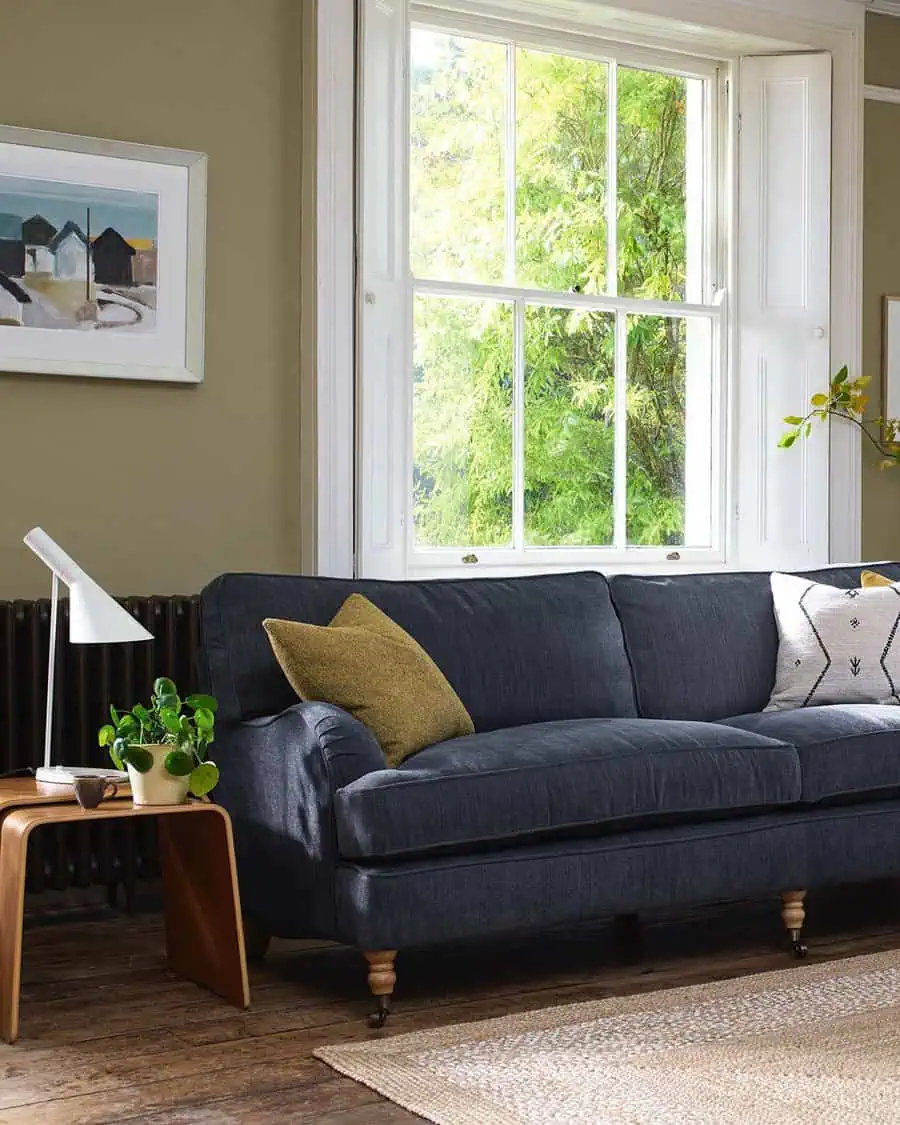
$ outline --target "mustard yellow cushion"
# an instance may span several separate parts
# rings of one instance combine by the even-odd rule
[[[350,712],[371,730],[380,744],[390,765],[396,765],[415,752],[438,741],[474,733],[473,723],[461,700],[431,657],[410,635],[362,595],[350,595],[327,627],[267,618],[263,623],[277,660],[300,699],[328,702]]]
[[[861,584],[863,588],[884,587],[895,585],[891,579],[876,572],[868,570],[863,570],[861,574]]]

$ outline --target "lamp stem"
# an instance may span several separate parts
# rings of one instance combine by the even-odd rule
[[[49,769],[51,765],[51,753],[54,707],[54,693],[55,661],[57,645],[57,631],[59,588],[59,577],[53,572],[52,583],[49,648],[47,694],[47,701],[45,723],[44,767]]]

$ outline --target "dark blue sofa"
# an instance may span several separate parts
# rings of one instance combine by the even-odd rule
[[[393,954],[404,947],[542,929],[612,915],[782,892],[783,915],[799,952],[806,888],[900,873],[900,708],[859,704],[763,714],[775,673],[777,635],[767,573],[732,573],[647,577],[588,572],[512,579],[400,582],[224,574],[201,595],[205,672],[220,705],[216,755],[222,772],[217,796],[233,816],[243,907],[257,929],[278,936],[335,938],[367,954],[370,985],[385,1012],[394,981]],[[468,708],[478,733],[426,748],[392,770],[368,729],[333,705],[298,702],[272,654],[260,621],[269,616],[326,624],[350,592],[361,591],[412,634],[436,660]],[[809,577],[844,588],[859,584],[860,567],[816,571]],[[900,564],[878,564],[878,570],[900,581]]]

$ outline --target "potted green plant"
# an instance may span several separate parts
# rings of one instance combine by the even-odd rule
[[[120,713],[114,706],[110,707],[111,723],[100,728],[97,738],[101,747],[106,747],[116,768],[128,772],[135,805],[170,805],[183,803],[189,794],[202,796],[210,792],[218,782],[219,772],[216,764],[207,758],[207,750],[214,738],[217,701],[212,696],[196,694],[181,699],[173,681],[165,676],[155,680],[150,705],[135,704],[130,711]]]

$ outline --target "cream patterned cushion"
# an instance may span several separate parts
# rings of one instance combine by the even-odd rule
[[[771,582],[779,639],[776,682],[766,711],[839,703],[870,703],[893,704],[900,702],[900,584],[873,588],[839,589],[791,575],[772,573]]]

